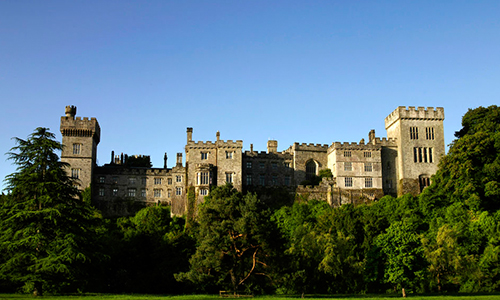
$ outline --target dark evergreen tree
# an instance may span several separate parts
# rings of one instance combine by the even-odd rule
[[[85,280],[85,265],[96,257],[95,251],[99,248],[95,245],[96,228],[99,215],[88,202],[84,202],[80,198],[73,179],[67,176],[65,169],[67,164],[60,162],[57,153],[63,147],[46,128],[37,128],[26,140],[15,138],[17,145],[8,153],[9,157],[17,166],[16,172],[6,177],[7,188],[10,194],[2,204],[0,212],[0,244],[1,252],[4,256],[0,269],[0,278],[14,282],[24,283],[26,290],[31,289],[35,295],[42,295],[44,290],[53,291],[82,288]]]

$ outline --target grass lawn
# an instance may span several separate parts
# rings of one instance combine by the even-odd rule
[[[217,295],[184,295],[180,296],[158,295],[141,295],[137,294],[131,295],[101,294],[84,294],[86,295],[63,296],[47,296],[39,297],[38,299],[57,300],[75,300],[79,299],[84,300],[98,300],[102,299],[107,300],[165,300],[201,300],[224,299],[239,299],[237,298],[221,298]],[[304,298],[312,300],[342,299],[357,300],[394,300],[402,297],[394,295],[317,295],[305,295]],[[500,300],[500,295],[470,295],[422,296],[415,296],[409,295],[407,298],[425,300],[470,300]],[[301,299],[300,295],[295,296],[257,296],[252,299],[258,300],[280,300]],[[30,295],[10,294],[0,294],[0,299],[29,300],[36,299]],[[238,298],[241,299],[249,299],[247,298]]]

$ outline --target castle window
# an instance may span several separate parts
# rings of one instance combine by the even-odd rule
[[[435,139],[434,132],[434,128],[432,127],[426,127],[426,139],[429,140],[433,140]]]
[[[344,157],[351,157],[352,155],[351,151],[344,151]]]
[[[290,180],[290,175],[286,175],[285,178],[285,185],[288,186],[289,186],[291,181]]]
[[[182,195],[182,188],[180,187],[176,187],[176,195],[178,196]]]
[[[145,198],[146,196],[146,189],[142,188],[144,189],[141,189],[141,197]]]
[[[201,160],[205,160],[208,159],[208,152],[201,152]]]
[[[226,173],[226,183],[232,183],[233,181],[233,173]]]
[[[208,194],[208,189],[201,189],[200,191],[200,195],[203,196],[209,195]]]
[[[367,172],[372,172],[372,163],[365,163],[364,166],[364,171]]]
[[[351,177],[346,177],[344,181],[345,181],[345,187],[352,187],[353,185],[353,178]]]
[[[167,191],[167,196],[169,199],[172,195],[172,191],[173,190],[169,189]]]
[[[248,185],[252,185],[252,176],[251,174],[247,174],[246,177],[246,184]]]
[[[176,178],[176,182],[182,182],[182,176],[181,175],[177,175]]]
[[[136,178],[134,177],[130,177],[129,180],[129,184],[131,185],[135,185],[136,183]]]
[[[259,184],[263,186],[265,185],[265,175],[260,175],[259,178]]]
[[[233,152],[231,151],[226,151],[226,159],[233,159]]]
[[[112,194],[114,195],[112,196],[117,196],[118,194],[118,188],[113,188]]]
[[[99,176],[99,183],[105,183],[105,176]]]
[[[418,127],[411,127],[409,128],[410,132],[410,139],[418,139]]]
[[[433,150],[432,148],[422,147],[414,147],[414,162],[417,163],[417,162],[420,163],[422,162],[427,163],[433,163]]]
[[[277,185],[278,184],[278,180],[277,175],[273,175],[272,178],[272,185]]]
[[[278,166],[277,162],[272,162],[271,166],[272,164],[272,169],[275,170],[277,170]]]
[[[129,188],[128,191],[128,197],[135,197],[136,195],[136,189],[134,188]]]
[[[249,169],[253,168],[252,167],[252,162],[247,162],[246,164],[246,168]]]
[[[289,162],[285,162],[284,164],[285,168],[290,168],[290,163]]]
[[[162,182],[162,178],[154,178],[154,184],[156,185],[160,185]]]
[[[141,183],[142,185],[146,185],[147,181],[147,177],[142,177],[141,179]]]
[[[199,172],[197,178],[197,183],[202,185],[206,185],[209,184],[209,172]]]
[[[160,189],[154,189],[154,197],[157,198],[161,197],[162,195],[162,190]]]
[[[344,171],[352,171],[352,162],[344,162]]]
[[[371,158],[372,157],[372,153],[370,152],[364,152],[364,158]]]
[[[316,171],[317,165],[316,167],[316,162],[312,160],[311,160],[307,162],[306,167],[306,179],[308,179],[312,178],[316,175]]]
[[[80,154],[81,152],[81,150],[82,144],[76,143],[74,144],[73,145],[73,154]]]
[[[101,196],[101,197],[105,196],[105,189],[102,187],[100,187],[99,190],[99,196]]]
[[[365,187],[368,188],[372,188],[373,186],[373,182],[372,178],[365,178]]]
[[[113,183],[116,184],[118,183],[118,177],[117,176],[113,176],[112,179]]]
[[[424,188],[429,186],[430,184],[430,178],[426,176],[422,175],[419,176],[420,191],[422,192]]]
[[[80,173],[81,169],[71,169],[71,177],[74,179],[79,179],[80,177]]]
[[[167,183],[168,185],[172,185],[172,178],[168,178],[167,181]]]
[[[265,167],[265,163],[264,162],[260,162],[259,165],[261,169],[264,169]]]

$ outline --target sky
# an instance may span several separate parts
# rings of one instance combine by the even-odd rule
[[[335,1],[259,1],[167,1],[1,0],[0,9],[0,180],[17,170],[6,154],[15,144],[13,137],[25,139],[38,127],[48,127],[61,142],[60,119],[67,105],[77,105],[77,116],[98,118],[101,128],[101,141],[98,147],[98,165],[109,163],[111,152],[150,155],[155,167],[162,167],[164,152],[169,156],[168,167],[174,166],[176,153],[184,151],[187,127],[192,127],[194,141],[214,141],[218,130],[223,140],[243,140],[244,150],[250,150],[265,151],[268,139],[278,140],[278,151],[286,150],[293,142],[327,144],[334,142],[358,142],[374,128],[378,137],[385,137],[384,118],[399,106],[445,107],[445,144],[451,143],[461,126],[461,117],[471,108],[498,104],[500,95],[500,1]]]

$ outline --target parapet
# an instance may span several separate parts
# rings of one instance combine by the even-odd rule
[[[385,129],[389,128],[393,123],[400,119],[413,120],[440,120],[440,121],[444,120],[444,108],[440,107],[435,108],[433,107],[426,107],[428,108],[421,107],[415,108],[414,106],[410,106],[407,108],[404,106],[400,106],[385,118]]]
[[[66,115],[61,117],[60,130],[63,136],[95,137],[94,138],[98,144],[100,140],[100,127],[98,122],[96,118],[80,117],[75,118],[74,113],[76,113],[76,106],[67,106],[65,110]]]
[[[330,145],[324,144],[318,144],[308,143],[310,144],[302,143],[300,144],[296,142],[295,144],[294,142],[293,149],[295,151],[308,151],[325,152],[328,150],[329,146]]]
[[[223,141],[225,140],[220,140],[215,142],[209,141],[188,141],[186,147],[188,147],[192,149],[204,149],[208,148],[212,149],[216,147],[221,148],[242,148],[243,146],[243,141],[241,140],[237,140],[235,141],[231,140]]]

